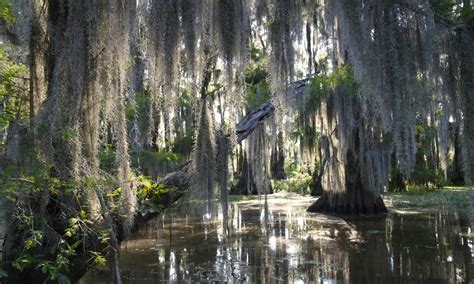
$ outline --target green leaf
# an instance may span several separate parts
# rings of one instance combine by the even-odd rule
[[[9,275],[8,274],[4,269],[0,268],[0,278],[5,278]]]
[[[63,284],[70,284],[71,282],[64,274],[60,273],[58,274],[56,279],[58,283]]]

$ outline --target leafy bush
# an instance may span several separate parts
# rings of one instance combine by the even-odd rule
[[[182,163],[182,156],[178,153],[162,151],[148,151],[145,150],[141,151],[134,151],[130,153],[133,168],[137,169],[147,176],[157,177],[163,175],[172,171]],[[115,169],[116,153],[114,149],[107,149],[99,152],[100,167],[103,169],[110,172]]]
[[[55,217],[43,214],[35,214],[45,205],[39,202],[46,191],[50,196],[49,206],[68,206],[60,200],[64,200],[64,196],[70,196],[77,200],[81,200],[85,196],[81,195],[91,188],[110,186],[110,180],[100,180],[84,179],[79,181],[61,180],[50,176],[48,167],[38,167],[34,170],[27,171],[22,168],[15,168],[11,166],[0,176],[0,195],[5,197],[12,207],[12,221],[15,227],[15,235],[24,247],[10,251],[13,268],[22,271],[29,269],[35,269],[40,270],[47,275],[49,281],[54,281],[60,283],[70,283],[66,275],[70,270],[71,263],[78,252],[79,247],[87,242],[86,235],[95,232],[96,228],[84,208],[76,212],[71,209],[69,216],[64,216],[66,222],[53,230],[49,227]],[[0,269],[0,275],[6,272]]]
[[[177,137],[173,142],[171,145],[172,152],[178,154],[185,157],[189,157],[192,152],[193,148],[193,138],[190,136],[184,136],[180,137]]]
[[[28,71],[27,66],[13,61],[9,57],[5,48],[0,47],[0,154],[3,150],[7,131],[12,123],[26,118],[29,116],[28,95],[25,77],[28,78]],[[0,0],[0,20],[1,22],[2,13],[6,13],[5,9],[8,13],[8,9]]]
[[[176,169],[182,163],[182,159],[181,155],[172,152],[160,151],[136,151],[131,153],[132,167],[133,167],[143,172],[146,176],[157,177],[161,176],[170,172]]]
[[[275,192],[283,191],[296,193],[303,194],[310,194],[311,188],[310,190],[310,185],[312,180],[311,176],[307,173],[302,173],[298,171],[295,171],[291,173],[290,177],[284,180],[272,180],[272,186]]]
[[[170,192],[178,191],[178,189],[174,187],[169,187],[162,183],[153,183],[148,179],[140,175],[137,179],[140,183],[140,185],[137,193],[139,205],[138,206],[138,212],[143,216],[148,214],[162,211],[168,204],[166,204],[166,197]]]
[[[408,182],[409,189],[418,186],[424,187],[428,189],[442,186],[444,183],[444,178],[441,172],[434,169],[431,169],[423,165],[415,165],[414,169],[412,173]]]

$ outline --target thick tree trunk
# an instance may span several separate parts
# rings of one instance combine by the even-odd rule
[[[470,19],[466,20],[466,25],[460,33],[460,72],[461,90],[463,97],[463,130],[462,134],[463,142],[463,168],[465,183],[468,185],[474,185],[474,100],[474,49],[473,45],[474,39],[474,19]],[[470,1],[466,0],[463,3],[471,7]]]
[[[459,126],[452,123],[453,141],[453,157],[452,166],[450,170],[449,179],[452,184],[457,185],[464,185],[464,177],[462,171],[462,167],[461,146],[461,142],[459,130]]]
[[[275,146],[272,151],[271,168],[271,173],[273,178],[277,180],[281,180],[286,179],[287,176],[285,170],[285,157],[284,146],[283,135],[282,131],[278,131],[278,137],[277,142]]]
[[[373,157],[365,153],[377,152],[376,158],[382,158],[383,149],[369,148],[365,131],[363,118],[361,118],[360,107],[357,98],[351,96],[342,89],[338,89],[328,97],[327,102],[323,104],[322,111],[327,113],[327,118],[323,122],[329,133],[321,138],[321,145],[323,152],[323,173],[322,177],[323,195],[313,205],[308,208],[309,212],[329,213],[343,215],[373,215],[388,212],[379,193],[383,188],[378,188],[385,177],[382,169],[376,169],[380,172],[373,172]],[[333,121],[337,119],[338,124],[334,127]],[[373,175],[373,177],[368,177],[364,175]],[[382,166],[383,163],[377,165]]]
[[[345,178],[345,190],[326,188],[323,192],[323,194],[314,204],[309,207],[307,211],[312,212],[327,213],[341,215],[375,215],[388,212],[382,199],[378,193],[379,192],[372,192],[366,189],[362,181],[358,149],[356,150],[349,150],[346,156],[346,162],[344,166]],[[354,136],[358,137],[357,132]]]
[[[257,187],[254,180],[251,168],[248,163],[246,155],[244,154],[241,162],[240,169],[239,178],[237,184],[231,188],[231,192],[232,194],[241,195],[249,195],[258,194],[258,192]]]
[[[281,130],[278,134],[278,138],[277,145],[278,143],[277,162],[275,174],[275,178],[280,180],[282,179],[286,179],[287,176],[285,170],[285,157],[284,144],[283,133]]]
[[[311,189],[311,195],[314,196],[321,196],[323,193],[322,182],[321,182],[323,174],[323,170],[317,167],[313,173],[310,187]]]
[[[46,32],[47,26],[46,21],[48,9],[46,1],[32,1],[31,3],[32,7],[31,34],[29,42],[30,62],[30,81],[29,92],[30,124],[33,126],[34,119],[38,109],[46,97],[48,77],[47,76],[48,72],[46,68],[47,66],[47,43]]]
[[[328,157],[323,156],[322,145],[320,144],[324,143],[326,143],[322,140],[326,138],[321,138],[319,142],[318,143],[318,156],[316,160],[315,158],[315,166],[314,171],[312,175],[312,179],[310,187],[311,187],[311,195],[314,196],[319,196],[323,195],[322,179],[324,172],[324,168]]]
[[[341,193],[331,193],[326,192],[313,204],[306,210],[309,212],[314,212],[341,215],[376,215],[388,212],[381,197],[369,192],[364,192],[356,189]]]

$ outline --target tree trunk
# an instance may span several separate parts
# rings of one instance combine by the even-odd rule
[[[375,159],[381,159],[384,152],[383,148],[378,149],[373,146],[369,147],[367,142],[370,130],[364,128],[364,121],[360,113],[360,106],[357,98],[346,93],[345,89],[337,89],[334,93],[329,95],[326,102],[322,105],[322,111],[327,114],[323,122],[327,133],[321,140],[321,146],[323,150],[323,174],[322,178],[323,194],[315,203],[308,208],[309,212],[329,213],[343,215],[373,215],[388,212],[379,193],[382,189],[380,185],[388,179],[385,171],[375,168],[382,166],[389,168],[386,164],[373,164],[373,157],[367,154],[376,152]],[[334,121],[339,122],[334,125]]]
[[[241,195],[249,195],[258,194],[257,187],[254,180],[251,168],[248,163],[247,157],[245,153],[244,153],[239,166],[240,172],[238,181],[236,185],[232,187],[231,192],[232,194]]]
[[[459,126],[455,123],[451,123],[451,130],[453,133],[453,159],[449,177],[450,182],[455,185],[464,185],[464,177],[462,171],[462,167],[461,146],[461,142],[459,130]]]
[[[313,212],[340,215],[374,215],[386,213],[388,212],[381,197],[369,192],[363,192],[355,189],[342,193],[329,193],[325,192],[318,200],[307,209],[308,212]]]
[[[474,184],[474,101],[474,49],[473,45],[474,39],[474,19],[470,19],[466,20],[465,26],[460,33],[460,74],[461,90],[463,97],[463,130],[462,134],[463,142],[463,168],[465,183],[466,185],[470,185]],[[464,0],[464,4],[468,6],[464,8],[470,10],[471,5],[469,0]]]
[[[30,87],[29,91],[30,123],[33,126],[34,119],[38,109],[46,97],[47,85],[48,80],[47,75],[47,43],[46,32],[47,26],[46,22],[48,10],[46,1],[31,1],[32,8],[31,33],[29,43],[30,63]]]
[[[277,142],[272,152],[272,155],[273,159],[271,159],[271,163],[272,163],[271,167],[272,177],[277,180],[281,180],[286,179],[285,164],[285,155],[284,146],[283,135],[282,131],[279,131],[278,134]]]
[[[320,164],[316,161],[315,162],[315,170],[313,171],[311,183],[310,187],[311,189],[311,195],[314,196],[321,196],[323,193],[322,183],[321,180],[324,172]]]
[[[312,212],[327,213],[341,215],[374,215],[388,212],[382,199],[378,193],[367,190],[362,181],[360,166],[360,158],[358,150],[358,133],[354,134],[356,146],[354,150],[349,150],[346,155],[346,162],[344,166],[345,178],[344,182],[345,190],[329,188],[325,188],[322,195],[314,204],[309,207],[307,211]]]

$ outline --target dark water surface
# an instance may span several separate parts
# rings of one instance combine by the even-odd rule
[[[229,204],[229,214],[227,225],[221,213],[214,216],[193,214],[190,210],[173,210],[153,220],[130,240],[122,245],[121,254],[122,275],[125,283],[195,282],[260,283],[474,283],[474,233],[474,224],[472,216],[464,216],[450,210],[417,212],[413,211],[392,211],[387,217],[344,219],[304,212],[314,199],[306,197],[275,195],[268,198],[268,202],[256,200]],[[89,272],[79,283],[110,283],[111,276],[109,272],[95,269]]]

